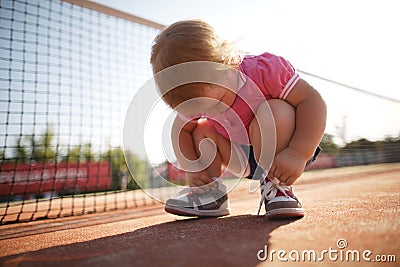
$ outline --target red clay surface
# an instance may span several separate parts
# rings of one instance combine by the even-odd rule
[[[305,217],[298,220],[270,221],[261,216],[256,216],[260,194],[249,194],[243,190],[237,190],[230,194],[231,215],[219,218],[194,219],[175,216],[165,213],[162,204],[136,209],[0,226],[0,261],[3,266],[290,266],[294,265],[307,266],[318,264],[333,266],[399,266],[400,257],[400,163],[336,169],[306,173],[294,188],[306,211]],[[258,260],[257,253],[267,245],[269,257],[264,261]],[[342,244],[347,243],[346,247],[338,247],[338,240]],[[311,250],[315,252],[315,258],[319,263],[309,262],[315,260]],[[258,256],[264,256],[261,250]],[[379,258],[387,262],[378,262]],[[299,254],[299,261],[294,261]]]

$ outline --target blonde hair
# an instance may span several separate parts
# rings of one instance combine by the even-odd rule
[[[196,61],[209,61],[224,64],[235,68],[239,63],[237,50],[225,40],[221,39],[216,33],[214,28],[206,22],[199,20],[185,20],[174,23],[162,31],[155,39],[152,47],[151,58],[150,60],[154,75],[166,68],[182,63]],[[204,83],[191,83],[180,86],[169,91],[162,96],[165,102],[173,108],[186,100],[204,95],[205,88]]]

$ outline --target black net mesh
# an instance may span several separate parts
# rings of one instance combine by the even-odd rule
[[[0,12],[0,173],[0,219],[2,223],[6,222],[83,213],[129,207],[152,202],[139,192],[125,190],[138,188],[128,173],[124,161],[121,145],[123,122],[127,107],[135,92],[151,75],[149,60],[152,41],[159,30],[154,28],[61,1],[12,1],[2,0]],[[138,175],[147,176],[146,163],[139,162]]]

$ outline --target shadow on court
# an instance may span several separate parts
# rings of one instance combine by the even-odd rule
[[[258,265],[257,252],[268,243],[271,232],[283,225],[289,224],[296,220],[272,221],[267,222],[263,216],[245,215],[231,217],[178,220],[142,228],[132,232],[63,246],[57,246],[36,251],[0,258],[4,266],[120,266],[253,266]]]

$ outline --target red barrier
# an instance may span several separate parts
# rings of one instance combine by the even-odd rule
[[[336,165],[335,157],[333,155],[327,154],[320,154],[312,164],[309,164],[311,165],[307,167],[307,170],[318,169],[326,169],[335,167]]]
[[[31,194],[41,194],[45,192],[71,193],[90,192],[110,189],[112,184],[111,169],[109,162],[91,163],[59,163],[55,164],[47,163],[25,164],[15,164],[11,163],[1,164],[0,169],[0,196]]]

